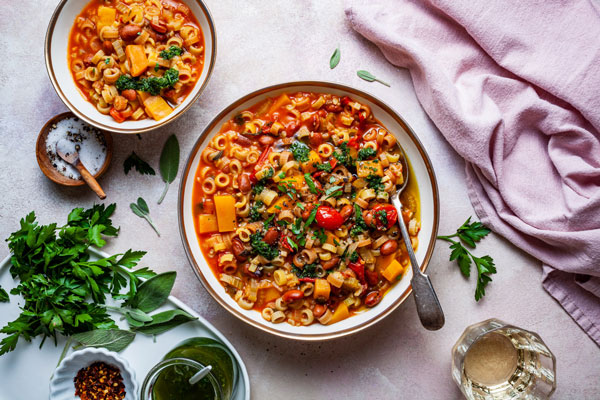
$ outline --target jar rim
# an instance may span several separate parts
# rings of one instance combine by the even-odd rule
[[[168,368],[173,366],[182,365],[197,369],[198,371],[205,367],[205,365],[197,361],[185,358],[176,357],[161,361],[152,367],[146,376],[142,384],[140,394],[140,400],[152,400],[152,389],[154,384],[161,374]],[[222,391],[218,381],[212,372],[208,372],[204,379],[208,379],[208,380],[215,391],[216,396],[217,396],[215,400],[219,400],[223,399]]]

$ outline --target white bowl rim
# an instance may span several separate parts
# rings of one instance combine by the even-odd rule
[[[323,333],[305,333],[287,332],[260,323],[244,315],[241,311],[225,302],[207,281],[193,255],[186,235],[184,223],[184,193],[188,175],[194,158],[208,136],[218,123],[241,104],[263,94],[282,89],[309,86],[323,88],[325,93],[327,89],[339,90],[366,98],[381,108],[402,126],[415,145],[426,167],[428,176],[431,182],[433,198],[433,225],[429,245],[420,267],[423,272],[427,269],[434,250],[439,224],[439,216],[440,208],[438,184],[432,163],[422,143],[414,131],[400,114],[393,110],[389,105],[370,93],[343,84],[326,81],[292,81],[271,85],[254,91],[239,98],[226,107],[206,126],[190,151],[181,177],[178,198],[178,219],[180,234],[188,260],[194,272],[205,288],[217,303],[239,319],[263,331],[285,338],[306,341],[322,341],[342,337],[355,333],[371,326],[380,321],[401,305],[412,292],[412,288],[410,285],[388,308],[378,312],[373,312],[373,316],[361,324],[341,330]]]
[[[167,125],[175,120],[185,113],[198,99],[205,89],[210,79],[215,65],[217,52],[217,42],[216,31],[213,17],[203,0],[189,0],[195,1],[204,13],[209,25],[212,47],[212,52],[206,77],[202,83],[198,91],[187,105],[183,106],[183,108],[150,126],[141,128],[123,128],[111,126],[98,121],[79,110],[67,97],[61,88],[55,75],[54,69],[52,65],[51,44],[55,26],[62,9],[69,0],[61,0],[55,9],[51,17],[45,36],[44,52],[46,69],[50,80],[55,91],[63,103],[78,117],[97,128],[114,133],[133,134],[138,134],[154,130]],[[206,32],[203,33],[206,39]]]

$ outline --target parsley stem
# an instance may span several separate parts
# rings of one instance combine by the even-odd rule
[[[169,182],[166,182],[165,188],[164,188],[162,193],[157,203],[160,204],[161,204],[165,197],[169,187]]]
[[[449,238],[457,237],[458,235],[458,233],[455,234],[444,236],[437,236],[437,240],[438,239],[446,241],[453,243],[457,243]]]
[[[390,84],[387,83],[377,78],[375,78],[375,82],[376,81],[388,87],[391,87]]]

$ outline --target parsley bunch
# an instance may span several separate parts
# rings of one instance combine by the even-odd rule
[[[488,255],[481,257],[474,256],[462,243],[464,243],[471,248],[475,248],[477,243],[492,231],[480,222],[470,222],[471,216],[457,230],[455,234],[444,236],[438,236],[437,238],[451,243],[450,247],[452,251],[450,255],[450,261],[456,260],[461,271],[465,277],[469,277],[472,263],[476,266],[478,275],[475,296],[477,302],[485,295],[485,288],[492,279],[490,275],[496,273],[496,270],[493,258]],[[456,237],[459,239],[458,241],[451,239]]]
[[[117,236],[119,229],[114,227],[110,218],[116,207],[114,203],[107,207],[95,204],[91,209],[75,208],[69,213],[67,224],[58,228],[56,223],[39,226],[33,211],[20,221],[20,229],[12,233],[7,241],[12,254],[10,272],[12,277],[20,281],[19,285],[10,292],[14,295],[21,295],[24,299],[20,316],[2,328],[0,332],[7,334],[0,343],[0,355],[14,350],[20,336],[28,341],[39,335],[43,335],[42,345],[47,337],[52,337],[56,342],[57,332],[67,336],[96,329],[116,329],[116,324],[107,313],[104,303],[107,295],[119,300],[131,301],[135,296],[142,278],[150,278],[156,274],[146,268],[132,270],[146,252],[131,250],[92,262],[87,250],[91,246],[103,247],[106,243],[104,237]],[[120,292],[129,285],[127,293]]]

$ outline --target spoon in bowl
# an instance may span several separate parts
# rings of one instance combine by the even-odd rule
[[[408,183],[409,175],[408,165],[403,150],[400,161],[402,166],[403,182],[397,192],[392,195],[392,202],[395,207],[398,214],[398,221],[400,229],[409,257],[413,273],[411,284],[418,314],[422,324],[427,330],[438,330],[445,324],[445,318],[442,309],[434,289],[428,276],[422,272],[416,258],[408,231],[401,214],[402,208],[400,197]]]
[[[105,199],[106,195],[96,180],[85,167],[81,162],[79,156],[79,145],[65,139],[60,139],[56,145],[56,152],[63,160],[72,165],[78,170],[84,180],[93,191],[97,194],[100,199]]]

